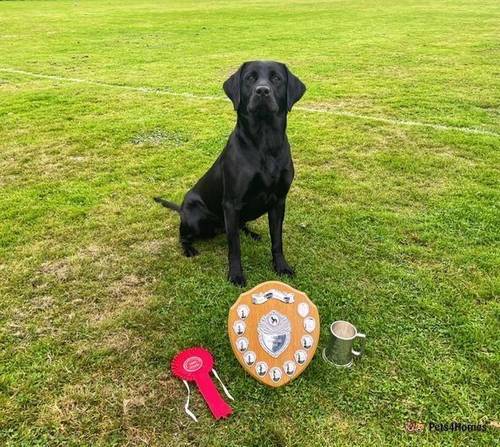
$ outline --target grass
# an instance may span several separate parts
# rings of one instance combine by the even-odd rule
[[[494,1],[234,1],[82,1],[0,2],[0,444],[8,446],[106,446],[117,445],[198,446],[491,445],[498,440],[499,400],[499,198],[500,84],[498,75],[500,6]],[[202,254],[193,260],[182,257],[177,240],[178,218],[150,200],[157,193],[177,201],[219,154],[235,121],[229,102],[173,96],[139,89],[143,86],[167,92],[222,96],[221,83],[243,60],[272,59],[285,61],[309,88],[300,106],[332,110],[334,114],[293,110],[288,123],[297,175],[289,196],[285,228],[285,250],[298,275],[289,284],[306,292],[318,306],[322,320],[321,347],[327,343],[329,321],[348,319],[368,336],[366,355],[351,371],[330,369],[318,356],[296,382],[279,390],[268,389],[248,377],[233,356],[225,331],[226,313],[240,292],[226,281],[226,244],[223,236],[197,245]],[[205,345],[215,353],[217,369],[235,397],[233,418],[214,423],[197,393],[191,407],[201,422],[194,424],[183,412],[185,388],[169,371],[169,361],[177,351],[193,345]],[[265,237],[259,244],[243,236],[243,260],[250,287],[276,277],[272,270],[266,218],[251,225]],[[486,423],[486,432],[407,434],[403,427],[406,421]],[[4,69],[99,82],[103,85],[34,77]],[[449,130],[403,124],[401,120],[456,127]],[[389,121],[341,115],[345,112]]]

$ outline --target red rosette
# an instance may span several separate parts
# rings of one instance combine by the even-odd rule
[[[199,347],[193,347],[185,350],[177,354],[173,359],[171,363],[171,369],[173,374],[180,379],[184,381],[194,381],[197,385],[200,392],[204,398],[215,419],[227,418],[232,413],[232,409],[222,398],[210,377],[210,373],[213,369],[214,360],[212,354],[206,349]]]
[[[209,351],[201,347],[194,347],[185,350],[177,354],[173,359],[171,363],[171,368],[174,375],[183,380],[193,381],[201,374],[208,375],[213,367],[213,356]]]

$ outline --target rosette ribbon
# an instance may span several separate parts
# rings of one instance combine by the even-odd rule
[[[233,410],[224,400],[218,391],[210,376],[210,371],[220,383],[227,397],[232,400],[234,399],[222,382],[219,376],[213,367],[214,362],[212,354],[206,349],[199,347],[193,347],[185,350],[177,354],[173,359],[171,363],[171,369],[174,375],[183,381],[188,391],[188,396],[184,407],[186,412],[193,420],[197,422],[197,417],[190,411],[189,406],[190,394],[189,381],[194,381],[213,415],[215,419],[227,418],[231,414]]]

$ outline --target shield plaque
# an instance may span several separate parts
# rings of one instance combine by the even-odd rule
[[[232,349],[239,362],[249,374],[264,384],[274,387],[282,386],[300,375],[305,369],[314,356],[318,344],[320,324],[318,310],[306,294],[278,281],[267,281],[246,292],[242,293],[229,311],[228,320],[228,333]]]

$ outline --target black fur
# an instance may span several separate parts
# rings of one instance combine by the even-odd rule
[[[178,205],[172,202],[171,202],[159,197],[154,197],[154,200],[158,203],[165,207],[180,213],[181,209],[182,208]]]
[[[264,214],[268,214],[274,268],[278,274],[293,275],[293,270],[285,260],[282,244],[282,228],[285,212],[285,200],[294,176],[294,171],[289,145],[286,134],[287,114],[305,92],[305,86],[283,63],[254,61],[245,63],[223,83],[224,91],[231,100],[237,113],[237,123],[224,149],[213,165],[186,195],[181,206],[157,197],[155,201],[179,213],[181,218],[180,229],[180,239],[185,255],[189,257],[199,253],[193,246],[194,239],[211,237],[225,231],[228,239],[229,280],[238,285],[244,285],[246,281],[242,270],[239,234],[241,230],[254,239],[261,238],[246,227],[246,222],[256,219]]]

